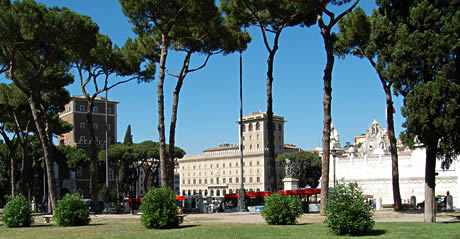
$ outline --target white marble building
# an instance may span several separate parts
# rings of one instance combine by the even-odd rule
[[[335,153],[335,157],[331,155],[330,176],[330,181],[329,185],[333,186],[334,178],[334,159],[335,161],[335,177],[338,182],[357,182],[362,188],[365,195],[373,195],[374,198],[382,198],[382,204],[393,204],[392,185],[392,166],[391,157],[389,151],[389,145],[385,129],[374,119],[374,121],[366,132],[366,140],[356,149],[352,147],[345,151]],[[398,151],[399,165],[400,191],[403,203],[408,201],[411,196],[416,196],[417,202],[422,202],[424,198],[425,152],[425,148],[417,148],[413,150],[405,150]],[[439,160],[437,163],[436,190],[436,195],[445,195],[448,190],[453,197],[454,207],[460,208],[460,162],[458,157],[452,164],[448,170],[441,169]]]

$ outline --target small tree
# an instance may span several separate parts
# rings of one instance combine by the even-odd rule
[[[90,221],[89,211],[85,203],[82,199],[78,194],[71,195],[67,194],[57,203],[56,211],[54,216],[56,223],[60,226],[79,226],[88,225]]]
[[[265,198],[265,206],[263,210],[262,215],[267,223],[273,225],[284,225],[295,224],[297,219],[302,213],[300,202],[294,197],[287,196],[277,193],[273,193],[273,194]]]
[[[3,222],[5,226],[10,227],[28,227],[32,223],[33,219],[31,215],[31,208],[28,200],[21,194],[13,198],[10,196],[1,217]]]
[[[141,221],[144,226],[151,229],[154,228],[161,229],[174,228],[179,225],[179,220],[177,215],[177,211],[176,198],[173,190],[169,188],[164,187],[162,188],[153,188],[148,191],[142,199],[142,203],[140,209],[142,212]]]
[[[325,222],[332,232],[338,235],[344,235],[348,234],[353,235],[360,235],[364,234],[372,229],[375,223],[372,217],[371,207],[364,203],[364,198],[362,192],[357,183],[351,183],[347,184],[338,184],[330,194],[330,197],[326,206],[325,210],[327,218],[326,218]]]

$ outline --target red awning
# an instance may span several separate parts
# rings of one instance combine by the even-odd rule
[[[179,200],[185,200],[185,196],[177,195],[176,194],[176,199]]]

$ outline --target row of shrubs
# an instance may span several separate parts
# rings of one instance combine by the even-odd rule
[[[80,226],[89,224],[90,220],[88,209],[81,197],[77,194],[72,195],[66,194],[57,204],[54,218],[57,224],[61,226]],[[8,227],[25,227],[30,226],[33,221],[33,219],[29,202],[23,195],[19,195],[13,198],[10,195],[3,211],[2,217],[3,224]]]
[[[363,203],[364,200],[362,192],[356,183],[340,184],[331,192],[326,209],[326,219],[325,223],[333,233],[340,235],[350,234],[351,235],[361,235],[373,229],[374,223],[371,209],[367,204]],[[179,221],[175,194],[170,188],[153,188],[144,195],[140,209],[142,211],[141,222],[146,228],[152,228],[165,229],[178,227]],[[267,223],[273,225],[284,225],[295,224],[297,219],[302,213],[300,202],[296,198],[275,193],[265,198],[265,206],[263,210],[262,215]],[[61,226],[80,226],[87,225],[90,221],[89,212],[82,198],[78,194],[73,195],[67,194],[58,202],[54,218],[57,224]],[[1,219],[6,227],[16,227],[29,226],[32,222],[31,209],[28,201],[24,196],[20,195],[13,199],[9,198]]]

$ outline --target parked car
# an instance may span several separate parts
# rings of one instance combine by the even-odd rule
[[[437,206],[438,211],[444,209],[446,205],[445,197],[441,196],[436,196],[435,199]],[[422,210],[420,209],[424,209],[424,207],[425,201],[422,202],[417,204],[417,209]]]
[[[90,212],[94,212],[94,204],[92,199],[84,199],[84,201]],[[99,212],[103,212],[104,210],[104,201],[100,200],[99,203]]]

